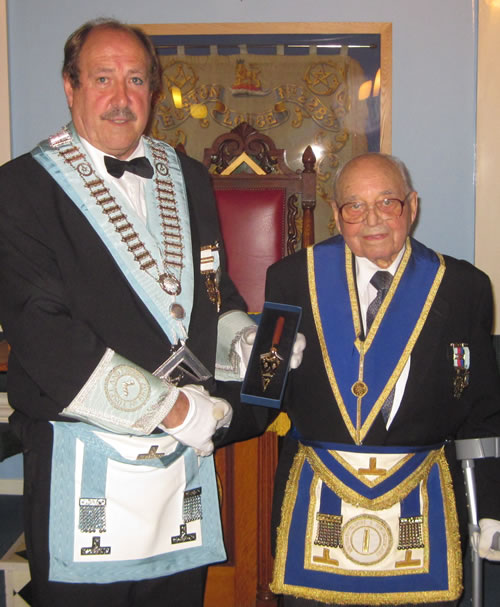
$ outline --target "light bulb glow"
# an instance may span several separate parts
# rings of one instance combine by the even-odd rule
[[[190,108],[190,112],[192,117],[198,119],[205,119],[208,113],[207,107],[203,104],[193,104]]]
[[[182,94],[180,89],[176,86],[172,86],[171,91],[172,98],[174,103],[174,106],[178,109],[182,108],[183,107]]]
[[[360,86],[358,94],[358,98],[360,101],[365,100],[369,98],[371,94],[372,84],[372,80],[367,80],[369,81],[366,81]]]
[[[381,79],[380,81],[381,76],[380,73],[380,69],[379,67],[375,76],[373,88],[373,93],[372,93],[374,97],[378,96],[380,93]]]

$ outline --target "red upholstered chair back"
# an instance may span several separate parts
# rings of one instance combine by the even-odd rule
[[[211,170],[228,262],[228,271],[246,302],[250,312],[257,313],[261,311],[264,301],[265,276],[268,266],[295,250],[299,238],[298,205],[301,204],[302,246],[307,246],[314,241],[313,211],[315,204],[315,190],[316,186],[314,169],[315,157],[309,146],[303,154],[304,170],[295,172],[286,165],[284,150],[276,148],[271,138],[260,133],[245,122],[231,131],[217,138],[211,148],[205,149],[204,164]]]
[[[228,271],[248,306],[250,312],[259,312],[262,308],[264,297],[264,287],[267,267],[283,257],[287,238],[285,219],[286,213],[285,189],[271,189],[271,188],[240,190],[233,188],[225,189],[219,188],[216,192],[218,208],[220,216],[222,233],[228,255]]]

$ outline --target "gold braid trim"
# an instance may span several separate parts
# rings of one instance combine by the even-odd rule
[[[440,253],[436,253],[439,260],[439,266],[420,315],[400,358],[387,383],[374,404],[364,423],[361,426],[361,407],[362,397],[358,397],[356,427],[352,422],[341,394],[329,356],[321,321],[317,296],[313,247],[308,247],[307,252],[307,261],[309,288],[313,316],[326,371],[336,402],[349,434],[356,445],[362,444],[374,421],[387,398],[394,387],[408,360],[426,321],[445,272],[445,263],[443,257]],[[354,344],[360,353],[358,380],[362,381],[363,375],[364,356],[371,346],[385,314],[403,275],[412,252],[410,237],[406,242],[406,249],[387,295],[370,329],[367,338],[363,343],[360,339],[361,331],[361,323],[353,267],[353,254],[345,244],[346,273],[354,328],[356,338]]]
[[[300,448],[295,457],[289,473],[289,477],[286,486],[282,505],[280,525],[277,530],[277,543],[276,554],[274,562],[273,579],[270,585],[270,589],[277,594],[281,593],[284,586],[284,576],[288,550],[288,539],[290,526],[298,490],[298,483],[305,458],[305,453]]]
[[[445,517],[445,525],[448,544],[447,556],[449,585],[446,590],[393,593],[352,593],[318,589],[290,584],[285,584],[284,577],[288,546],[288,534],[295,505],[301,471],[306,459],[305,448],[301,445],[292,465],[289,476],[282,508],[281,524],[278,528],[277,549],[272,582],[269,587],[275,594],[285,594],[317,601],[342,605],[402,605],[411,603],[417,605],[442,601],[452,601],[458,599],[463,591],[462,582],[462,560],[460,540],[453,487],[449,467],[444,454],[444,448],[435,451],[434,463],[438,462]],[[425,485],[422,492],[423,498],[423,515],[428,518],[428,497]],[[427,524],[425,541],[426,545],[425,561],[429,563],[429,540]],[[311,483],[311,492],[317,481],[316,476]],[[359,570],[358,575],[370,575]],[[347,575],[353,575],[354,571],[348,571]],[[388,575],[385,571],[379,575]]]
[[[385,475],[371,479],[357,474],[357,470],[339,454],[339,451],[329,450],[329,454],[341,465],[366,486],[372,488],[385,481],[390,476],[396,472],[414,456],[414,453],[405,454],[403,458],[396,464],[389,469]]]
[[[402,355],[386,385],[367,417],[360,431],[360,439],[363,440],[369,431],[375,419],[402,372],[408,360],[426,321],[445,272],[445,264],[443,256],[439,253],[436,254],[439,260],[439,267],[418,320],[407,343]],[[382,318],[379,318],[377,314],[371,329],[377,330]],[[383,303],[380,311],[385,310]],[[409,238],[406,247],[410,246]],[[390,296],[390,290],[386,298]],[[378,320],[378,325],[374,326]]]
[[[363,343],[364,352],[366,353],[370,348],[387,309],[390,304],[405,270],[412,252],[411,241],[407,237],[405,251],[389,289],[373,321],[367,336]],[[361,352],[361,340],[362,328],[353,268],[354,262],[354,255],[345,243],[345,250],[346,272],[354,326],[356,338],[355,343],[356,348]]]
[[[370,509],[375,511],[387,509],[404,498],[423,480],[427,477],[432,466],[438,461],[443,450],[443,448],[437,450],[431,451],[419,467],[415,470],[402,482],[394,489],[374,499],[367,498],[361,495],[347,486],[337,477],[333,474],[321,460],[312,447],[301,445],[300,448],[304,450],[306,459],[313,470],[330,489],[344,501],[357,507]]]
[[[351,420],[339,389],[333,368],[329,357],[321,321],[317,296],[313,247],[307,247],[307,262],[309,289],[313,316],[321,350],[326,373],[330,383],[334,396],[336,402],[342,417],[351,437],[355,440],[355,436],[356,430]]]
[[[448,551],[447,556],[451,599],[459,598],[463,590],[462,580],[463,572],[461,544],[457,511],[454,491],[452,479],[448,464],[443,450],[440,463],[440,470],[441,490],[444,502],[444,510],[446,530],[448,542]]]

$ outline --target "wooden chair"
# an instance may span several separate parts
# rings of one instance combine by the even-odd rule
[[[7,371],[8,365],[8,356],[9,348],[7,342],[4,340],[0,340],[0,372],[3,372]]]
[[[286,164],[285,149],[277,149],[272,139],[244,122],[234,129],[218,137],[210,148],[205,149],[203,161],[213,175],[213,182],[227,255],[229,273],[245,300],[251,313],[259,313],[263,307],[266,269],[274,262],[295,251],[300,238],[303,247],[313,243],[316,176],[314,169],[315,157],[311,147],[307,147],[302,156],[303,169],[295,171]],[[205,607],[275,607],[278,601],[269,589],[273,567],[270,543],[270,525],[274,475],[278,456],[278,440],[275,432],[268,431],[263,436],[217,450],[216,465],[221,486],[224,535],[229,558],[227,563],[209,568]],[[299,217],[299,204],[302,212]]]
[[[314,170],[315,156],[309,145],[302,155],[303,170],[294,171],[286,164],[285,149],[277,149],[271,138],[259,132],[246,123],[242,123],[233,130],[218,137],[210,148],[205,149],[203,163],[210,168],[220,216],[222,231],[228,258],[228,271],[246,301],[251,313],[260,313],[264,300],[265,273],[270,264],[295,251],[299,240],[297,216],[299,200],[302,208],[302,247],[314,243],[314,228],[313,213],[315,205],[316,174]]]

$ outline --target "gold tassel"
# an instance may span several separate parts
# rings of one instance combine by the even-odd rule
[[[288,416],[285,412],[281,412],[278,416],[273,422],[266,430],[274,432],[279,436],[285,436],[291,428],[291,422]]]

